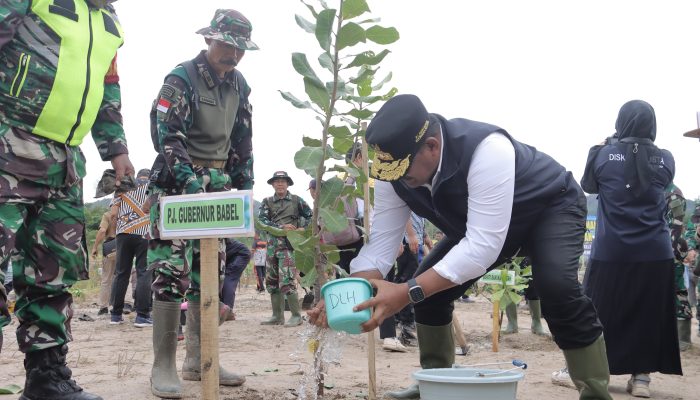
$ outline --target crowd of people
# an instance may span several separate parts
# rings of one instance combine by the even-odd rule
[[[613,136],[591,149],[581,183],[554,158],[525,144],[497,125],[430,113],[416,95],[397,95],[380,107],[365,133],[374,154],[371,167],[375,196],[370,205],[353,198],[341,197],[349,225],[344,232],[322,234],[322,241],[341,250],[336,277],[352,276],[369,279],[378,293],[357,309],[375,308],[363,330],[379,329],[384,351],[402,351],[417,343],[421,368],[450,367],[455,361],[453,306],[483,274],[518,254],[530,258],[533,278],[528,297],[535,334],[544,334],[540,312],[566,361],[565,375],[578,389],[581,399],[611,399],[608,387],[610,375],[630,374],[627,391],[635,397],[650,397],[650,373],[681,374],[680,351],[691,346],[690,330],[697,278],[686,273],[697,259],[698,239],[694,225],[686,226],[683,193],[672,184],[676,167],[671,152],[656,147],[656,118],[652,106],[641,100],[630,101],[621,107]],[[150,391],[159,398],[184,398],[182,380],[201,381],[200,241],[162,238],[159,229],[160,200],[169,196],[253,189],[251,88],[237,67],[247,52],[259,49],[251,39],[252,24],[240,11],[218,9],[209,25],[196,32],[204,37],[206,49],[168,72],[150,110],[151,137],[157,156],[150,167],[134,172],[122,125],[116,54],[123,41],[122,29],[109,0],[21,1],[0,4],[0,106],[0,258],[2,283],[8,270],[16,300],[8,302],[8,287],[0,285],[0,327],[10,324],[10,303],[17,319],[16,340],[25,360],[26,379],[21,399],[101,400],[77,385],[66,362],[73,312],[70,286],[87,277],[89,256],[103,255],[97,315],[108,315],[110,325],[124,324],[124,314],[135,311],[134,327],[152,329],[153,358]],[[276,171],[267,182],[275,192],[263,200],[258,216],[261,225],[274,229],[255,238],[251,248],[231,238],[220,241],[220,322],[235,319],[235,295],[242,274],[252,257],[258,292],[269,292],[272,316],[260,324],[293,327],[303,324],[294,249],[286,236],[270,232],[305,230],[314,223],[311,205],[288,189],[295,183],[286,171]],[[98,196],[113,195],[109,210],[103,214],[91,252],[86,245],[82,179],[87,166],[79,145],[90,131],[102,160],[112,162],[98,186]],[[598,195],[598,225],[583,285],[578,276],[587,211],[584,192]],[[241,386],[246,377],[219,366],[220,385]],[[311,323],[327,327],[322,299],[307,313]],[[392,399],[418,398],[420,389],[415,383],[404,390],[386,393]],[[346,154],[346,162],[357,167],[367,162],[356,143]],[[176,364],[177,342],[184,339],[186,353],[179,374]],[[435,243],[425,233],[427,220],[444,236]],[[371,232],[367,242],[363,237],[364,209],[369,209]],[[517,310],[510,308],[508,334],[517,332]],[[316,200],[325,182],[311,181],[308,187]],[[130,280],[133,307],[126,300]],[[352,177],[345,177],[345,185],[356,185]]]

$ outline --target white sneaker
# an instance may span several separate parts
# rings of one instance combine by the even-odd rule
[[[650,394],[649,385],[651,379],[648,374],[638,374],[632,376],[628,381],[626,391],[635,397],[644,398],[650,398]]]
[[[400,342],[398,338],[394,337],[390,338],[384,338],[383,340],[382,349],[386,351],[393,352],[407,352],[407,348]]]
[[[567,368],[563,368],[559,370],[552,373],[551,380],[553,384],[570,388],[576,388],[572,381]]]

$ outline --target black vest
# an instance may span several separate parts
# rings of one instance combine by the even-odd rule
[[[515,149],[515,180],[513,206],[510,225],[501,256],[511,256],[526,243],[529,231],[533,228],[540,215],[545,209],[553,207],[562,207],[575,202],[582,193],[570,173],[548,155],[515,140],[504,130],[496,126],[480,122],[463,119],[455,119],[447,120],[436,114],[441,124],[443,135],[443,151],[441,171],[431,193],[426,187],[409,188],[401,181],[391,183],[396,192],[416,214],[427,219],[444,232],[446,236],[457,239],[464,237],[466,232],[468,191],[467,178],[472,157],[475,149],[482,140],[492,133],[499,132],[508,137]]]

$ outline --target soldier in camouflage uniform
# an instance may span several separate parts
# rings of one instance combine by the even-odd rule
[[[684,227],[683,220],[685,215],[686,201],[681,190],[675,184],[671,183],[666,189],[666,219],[670,230],[674,256],[676,299],[677,319],[679,343],[679,347],[681,351],[687,350],[691,346],[690,335],[692,312],[688,298],[688,291],[685,284],[685,266],[684,261],[688,254],[688,244],[684,237]]]
[[[116,52],[123,42],[122,30],[109,0],[15,0],[0,2],[0,263],[14,253],[13,272],[15,290],[18,296],[15,311],[19,324],[16,334],[19,347],[25,354],[26,379],[22,399],[102,399],[83,390],[71,378],[71,370],[66,366],[67,342],[72,340],[70,322],[73,314],[70,287],[78,280],[87,278],[88,269],[82,181],[86,171],[85,158],[79,147],[87,133],[91,132],[102,160],[111,162],[118,178],[135,173],[129,159],[120,111],[121,102],[116,67]],[[0,326],[8,325],[9,319],[4,289],[0,288]]]
[[[186,329],[186,356],[182,368],[183,380],[201,380],[200,365],[199,240],[162,240],[158,231],[159,210],[158,205],[161,196],[227,191],[233,189],[253,189],[252,131],[251,120],[252,108],[249,102],[250,87],[236,67],[246,51],[259,49],[250,39],[252,24],[239,11],[218,9],[209,27],[198,30],[209,47],[192,60],[183,62],[167,75],[151,110],[152,140],[158,155],[152,168],[150,192],[151,239],[149,243],[148,262],[155,275],[152,287],[155,298],[153,305],[153,328],[154,360],[151,379],[151,391],[157,396],[168,398],[180,398],[184,395],[175,364],[180,305],[186,296],[189,301]],[[220,368],[220,385],[240,386],[246,378]],[[222,240],[220,246],[220,275],[226,259]]]
[[[271,318],[260,323],[264,325],[284,325],[288,327],[301,325],[302,321],[299,309],[299,303],[296,288],[296,276],[297,272],[294,261],[293,250],[286,237],[269,234],[268,238],[267,251],[267,274],[266,281],[267,289],[270,294],[273,314]],[[308,204],[299,196],[291,194],[287,187],[293,185],[293,181],[285,171],[278,171],[266,182],[274,187],[275,194],[264,199],[259,210],[259,222],[264,225],[285,230],[302,230],[308,225],[312,218],[312,211]],[[284,317],[284,297],[286,297],[292,316],[285,324]]]

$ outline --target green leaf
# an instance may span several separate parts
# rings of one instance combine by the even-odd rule
[[[301,0],[302,4],[303,4],[309,9],[312,14],[314,18],[318,18],[318,13],[314,8],[312,5],[308,4],[302,0]]]
[[[367,80],[363,82],[362,82],[357,85],[358,94],[363,97],[370,96],[372,92],[371,81],[372,80]]]
[[[342,231],[348,227],[348,221],[346,216],[333,210],[326,208],[319,208],[319,214],[323,221],[325,229],[332,233],[338,233]]]
[[[511,300],[514,304],[518,304],[521,300],[521,296],[519,295],[514,291],[509,291],[508,293]]]
[[[316,25],[299,15],[295,15],[295,19],[299,27],[300,27],[304,30],[309,33],[315,33],[316,27]]]
[[[341,28],[337,35],[336,46],[338,50],[342,50],[344,48],[353,46],[361,42],[366,42],[366,36],[365,31],[360,25],[350,22],[341,27]]]
[[[338,199],[344,187],[344,183],[340,178],[334,177],[323,183],[319,197],[319,207],[328,207],[333,205]]]
[[[378,44],[387,45],[397,41],[399,38],[399,33],[395,28],[391,27],[387,28],[376,25],[366,30],[366,38]]]
[[[316,81],[321,84],[320,80],[309,63],[305,54],[296,52],[292,54],[292,63],[295,70],[301,75],[314,81]]]
[[[392,72],[389,72],[385,78],[380,82],[377,84],[373,86],[373,90],[377,91],[381,89],[383,86],[385,84],[391,80],[393,76]]]
[[[505,292],[504,288],[499,290],[493,293],[491,300],[494,302],[500,302]]]
[[[376,102],[385,100],[383,96],[348,96],[347,99],[350,100],[354,101],[358,103],[362,103],[364,105],[368,105],[376,103]]]
[[[336,92],[336,98],[339,98],[347,95],[349,91],[350,92],[353,92],[351,88],[347,86],[345,82],[341,80],[340,79],[337,83]],[[326,85],[326,89],[328,93],[332,93],[333,89],[333,82],[327,82]]]
[[[387,100],[394,96],[398,91],[398,89],[394,87],[391,89],[384,95],[382,97],[383,100]]]
[[[361,109],[363,110],[358,109],[354,109],[350,111],[347,114],[352,116],[361,120],[363,120],[371,118],[374,113],[373,111],[366,109]]]
[[[356,23],[360,24],[377,23],[381,22],[381,18],[368,18],[370,19],[366,19]]]
[[[334,149],[339,152],[345,154],[352,147],[353,143],[353,139],[350,137],[334,137],[333,140],[333,149]]]
[[[343,0],[342,15],[344,21],[361,15],[365,13],[370,11],[366,0]]]
[[[378,69],[377,70],[373,70],[370,66],[364,65],[360,68],[358,75],[354,78],[351,78],[350,81],[352,83],[359,84],[368,80],[371,81],[374,75]]]
[[[378,54],[371,51],[364,52],[356,56],[351,63],[344,67],[348,68],[355,67],[365,65],[375,65],[380,63],[390,52],[389,50],[384,50]]]
[[[280,91],[280,93],[284,99],[291,103],[294,107],[302,109],[307,109],[311,108],[311,104],[307,101],[303,101],[299,99],[293,95],[291,93],[287,92]]]
[[[325,52],[324,52],[318,57],[318,61],[321,66],[330,71],[333,72],[333,61],[329,53]]]
[[[304,287],[311,287],[315,284],[318,277],[318,274],[315,268],[316,267],[314,267],[302,272],[304,272],[305,275],[301,278],[301,286]]]
[[[269,233],[275,236],[287,236],[287,231],[286,231],[282,229],[262,224],[256,217],[255,219],[255,228],[260,231],[264,231]]]
[[[15,384],[7,384],[7,385],[0,387],[0,394],[17,394],[23,391],[23,387],[19,386]]]
[[[331,126],[328,128],[328,132],[331,136],[336,137],[350,137],[352,134],[350,130],[347,126]]]
[[[316,22],[316,26],[315,35],[318,41],[321,48],[327,52],[330,50],[332,28],[336,13],[336,9],[325,9],[318,14]]]
[[[311,138],[306,136],[303,136],[302,141],[304,145],[304,146],[313,147],[321,147],[322,145],[322,141],[318,139]]]
[[[313,103],[319,106],[322,110],[327,111],[330,105],[330,97],[326,89],[323,84],[319,81],[311,79],[312,78],[305,77],[304,80],[305,91]]]
[[[297,168],[305,170],[314,170],[322,163],[323,159],[323,149],[319,147],[309,147],[305,146],[295,153],[294,161]]]

